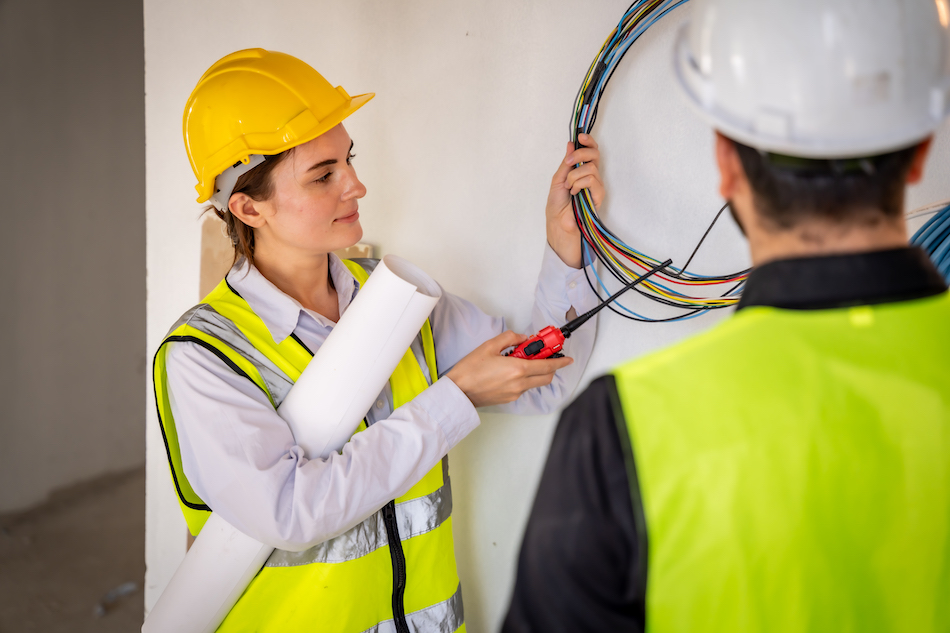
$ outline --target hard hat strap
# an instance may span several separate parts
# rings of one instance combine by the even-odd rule
[[[815,159],[790,156],[776,153],[767,152],[759,151],[771,165],[777,168],[803,174],[815,174],[842,175],[861,172],[867,175],[872,175],[877,171],[877,160],[889,154],[847,159]]]
[[[221,212],[226,211],[228,207],[228,202],[236,184],[238,179],[244,174],[264,162],[266,157],[262,155],[249,155],[246,162],[243,160],[236,163],[215,178],[215,192],[208,201]]]

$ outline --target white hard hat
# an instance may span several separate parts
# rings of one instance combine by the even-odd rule
[[[950,0],[698,0],[692,20],[681,28],[675,47],[675,65],[678,78],[690,100],[713,126],[730,138],[764,151],[808,158],[844,158],[876,155],[912,145],[934,132],[950,109]]]

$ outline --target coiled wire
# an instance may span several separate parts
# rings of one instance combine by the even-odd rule
[[[919,246],[926,251],[941,274],[950,282],[950,205],[946,205],[940,210],[917,231],[911,239],[911,243]]]
[[[725,209],[725,204],[718,212],[682,268],[671,267],[636,286],[634,290],[648,299],[685,312],[668,318],[653,318],[639,314],[618,303],[609,307],[616,313],[629,319],[646,322],[678,321],[696,317],[711,310],[731,307],[737,302],[749,270],[718,276],[700,275],[687,270],[694,256]],[[570,125],[571,140],[579,147],[578,134],[591,132],[596,121],[601,97],[619,63],[631,46],[652,24],[688,0],[636,0],[627,10],[614,30],[610,34],[591,65],[578,92]],[[628,245],[605,225],[597,214],[589,190],[584,189],[573,197],[574,216],[581,233],[585,263],[590,263],[595,256],[615,279],[625,284],[659,264],[663,259],[650,256]],[[588,276],[588,282],[599,297],[601,290],[609,296],[606,285],[594,268],[598,288]]]

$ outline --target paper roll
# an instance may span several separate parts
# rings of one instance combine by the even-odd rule
[[[142,626],[143,633],[190,632],[212,633],[216,630],[252,580],[261,569],[274,548],[263,544],[237,530],[217,514],[212,513]]]
[[[406,260],[390,255],[381,261],[283,401],[277,412],[290,425],[296,441],[310,458],[325,457],[344,446],[378,396],[440,297],[441,289],[431,278]],[[213,512],[142,626],[143,633],[214,633],[274,550],[242,533]]]
[[[277,412],[290,424],[296,441],[310,457],[326,458],[330,453],[341,450],[379,395],[393,371],[409,347],[441,295],[441,288],[424,273],[404,259],[390,255],[381,261],[345,313],[283,401]]]

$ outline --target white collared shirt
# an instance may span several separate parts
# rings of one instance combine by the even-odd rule
[[[206,349],[189,342],[168,343],[166,362],[169,397],[180,445],[184,472],[196,493],[219,515],[244,533],[280,549],[301,551],[346,531],[406,492],[480,423],[474,406],[451,379],[442,377],[408,403],[393,411],[391,390],[388,384],[366,416],[371,427],[353,437],[340,453],[325,459],[308,459],[264,393]],[[242,261],[227,274],[228,283],[247,301],[278,343],[294,332],[315,354],[336,323],[302,306],[267,280],[256,268]],[[442,375],[480,344],[506,330],[504,319],[490,316],[463,299],[445,292],[430,315],[439,371]],[[597,300],[584,278],[584,271],[570,268],[546,245],[532,313],[531,333],[547,325],[563,325],[571,306],[580,314],[596,306]],[[564,347],[575,363],[557,372],[550,386],[529,390],[514,402],[491,408],[495,411],[525,414],[550,412],[569,397],[577,385],[590,357],[596,326],[591,321],[573,335]],[[359,289],[359,283],[335,254],[330,256],[330,270],[342,316]]]

